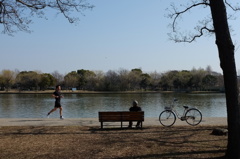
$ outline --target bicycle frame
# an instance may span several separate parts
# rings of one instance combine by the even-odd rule
[[[196,108],[183,105],[184,110],[182,116],[178,112],[175,108],[175,105],[178,100],[176,99],[174,99],[172,103],[169,107],[165,107],[165,110],[160,113],[159,118],[160,123],[164,126],[171,126],[175,123],[176,119],[177,118],[181,120],[181,121],[185,121],[190,125],[194,126],[199,124],[202,120],[202,113]]]
[[[185,120],[185,118],[187,110],[189,110],[189,107],[188,106],[184,106],[183,105],[184,109],[182,116],[181,116],[179,112],[178,114],[178,112],[175,108],[175,103],[179,100],[175,99],[174,99],[171,105],[169,106],[171,107],[165,107],[165,110],[169,110],[173,112],[177,117],[178,119]]]

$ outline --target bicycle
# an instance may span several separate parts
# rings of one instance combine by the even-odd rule
[[[187,106],[183,106],[184,110],[182,117],[176,110],[174,107],[176,102],[179,101],[176,99],[175,98],[170,106],[171,107],[165,107],[165,110],[160,113],[159,118],[160,123],[164,126],[168,126],[169,127],[173,125],[176,121],[176,117],[182,121],[185,121],[190,125],[194,126],[199,124],[202,120],[202,115],[201,111],[196,108],[191,107]]]

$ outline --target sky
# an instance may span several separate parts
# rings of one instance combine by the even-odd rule
[[[173,20],[166,17],[169,12],[167,9],[173,0],[100,0],[89,0],[88,2],[96,6],[91,10],[84,11],[84,16],[73,13],[81,19],[77,24],[70,24],[63,16],[54,14],[57,12],[50,10],[46,13],[47,19],[32,18],[33,22],[29,27],[33,33],[19,32],[11,36],[4,34],[0,34],[1,58],[0,71],[6,69],[10,70],[29,71],[40,71],[44,73],[51,73],[55,71],[64,74],[81,69],[106,72],[110,70],[116,71],[122,69],[130,70],[135,68],[139,68],[146,73],[157,72],[162,73],[171,70],[188,70],[201,68],[206,69],[207,66],[211,66],[212,70],[217,72],[222,73],[219,63],[218,51],[215,42],[215,36],[205,36],[198,39],[192,43],[176,43],[170,40],[168,34],[172,31],[169,25]],[[184,32],[194,27],[197,21],[202,19],[206,16],[210,16],[210,12],[209,8],[202,8],[193,10],[177,22]],[[240,18],[229,22],[233,29],[232,38],[236,48],[235,58],[237,70],[240,70],[240,49],[238,49],[240,45]],[[180,0],[174,3],[185,3],[185,0]],[[0,26],[0,31],[2,31],[2,26]],[[234,16],[238,17],[238,13]]]

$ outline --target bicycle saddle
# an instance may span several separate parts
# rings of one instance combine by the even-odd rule
[[[188,106],[182,106],[186,109],[188,109],[190,107]]]

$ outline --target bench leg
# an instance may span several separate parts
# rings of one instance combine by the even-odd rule
[[[101,122],[101,129],[103,129],[103,122]]]

